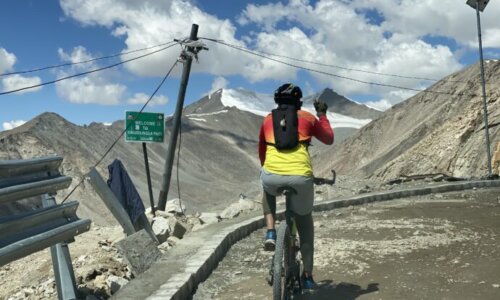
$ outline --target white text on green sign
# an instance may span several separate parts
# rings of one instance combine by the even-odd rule
[[[125,117],[125,121],[126,130],[125,139],[126,141],[141,142],[164,142],[164,113],[149,113],[143,112],[141,113],[137,112],[127,111]]]

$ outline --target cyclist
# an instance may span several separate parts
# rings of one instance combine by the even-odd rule
[[[290,83],[285,83],[274,92],[274,99],[278,107],[265,117],[261,127],[259,139],[259,156],[261,163],[261,180],[263,187],[263,208],[267,229],[264,245],[265,250],[273,251],[275,247],[276,235],[275,227],[276,197],[284,187],[290,187],[294,189],[294,193],[290,197],[290,209],[294,212],[300,239],[300,248],[303,260],[304,271],[302,275],[303,288],[310,289],[316,287],[312,275],[313,268],[314,234],[312,212],[314,196],[313,172],[309,154],[308,147],[313,136],[322,142],[329,145],[333,144],[334,136],[330,123],[326,116],[327,104],[321,101],[315,101],[314,105],[318,119],[312,114],[301,109],[302,101],[302,93],[300,88]],[[278,109],[295,113],[296,119],[296,128],[298,140],[289,144],[294,148],[288,149],[277,149],[286,147],[278,147],[278,140],[282,145],[285,138],[285,145],[289,137],[284,137],[281,132],[294,127],[288,116],[275,114]],[[285,124],[287,120],[289,124]]]

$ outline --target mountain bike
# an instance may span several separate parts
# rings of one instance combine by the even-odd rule
[[[277,236],[275,252],[273,256],[270,273],[268,278],[268,282],[273,288],[273,300],[285,300],[292,299],[293,295],[302,293],[302,288],[300,279],[301,269],[301,265],[299,257],[299,252],[300,248],[297,233],[297,227],[293,212],[289,208],[289,195],[296,192],[292,187],[284,187],[282,193],[286,198],[285,222],[281,222],[277,232]]]

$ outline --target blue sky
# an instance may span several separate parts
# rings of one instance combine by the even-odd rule
[[[197,1],[159,0],[131,1],[97,0],[89,1],[63,0],[30,1],[24,0],[4,0],[0,5],[0,73],[14,72],[111,55],[152,46],[188,36],[192,22],[200,25],[199,36],[221,39],[230,44],[274,54],[373,72],[432,78],[440,78],[476,62],[478,58],[475,12],[463,3],[452,0],[435,1],[387,0],[374,1],[364,0],[343,1],[339,0],[241,1]],[[92,122],[111,122],[123,118],[125,110],[139,110],[143,102],[154,90],[180,53],[180,47],[176,46],[154,55],[104,71],[19,93],[0,95],[0,130],[10,129],[46,111],[55,112],[72,122],[80,125]],[[351,98],[384,109],[411,96],[414,92],[402,89],[378,87],[297,69],[207,41],[208,51],[200,53],[200,63],[194,63],[184,104],[189,104],[216,88],[243,88],[269,94],[282,82],[291,81],[301,85],[306,95],[330,87]],[[148,51],[86,64],[0,78],[0,91],[48,81],[112,64]],[[433,83],[326,67],[278,58],[287,62],[354,79],[419,89],[423,89]],[[482,16],[483,40],[485,59],[500,59],[500,25],[497,21],[500,8],[499,1],[491,1]],[[171,114],[175,108],[182,65],[180,63],[158,93],[153,105],[145,110]]]

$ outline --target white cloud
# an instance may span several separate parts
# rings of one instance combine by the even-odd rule
[[[240,18],[242,24],[254,23],[263,27],[266,31],[257,34],[257,47],[261,50],[273,53],[281,53],[289,56],[345,68],[325,67],[295,62],[289,63],[298,64],[335,75],[323,75],[312,72],[313,76],[322,83],[331,87],[343,94],[355,93],[362,94],[378,94],[382,99],[387,98],[394,104],[396,94],[406,94],[403,88],[402,93],[397,88],[383,87],[377,84],[406,87],[412,89],[422,89],[429,85],[430,81],[413,80],[349,70],[344,68],[364,70],[372,72],[438,79],[461,68],[456,55],[446,46],[429,44],[423,41],[423,36],[440,31],[406,33],[389,26],[388,20],[379,25],[368,23],[366,17],[358,12],[356,8],[379,8],[386,18],[405,20],[406,14],[400,13],[389,6],[397,1],[380,1],[376,6],[373,1],[356,1],[346,2],[326,0],[321,0],[311,6],[308,1],[291,1],[287,4],[249,5]],[[282,72],[288,72],[289,78],[295,75],[288,67],[278,66],[273,67],[269,64],[251,69],[255,77],[270,73],[272,77],[283,77]],[[295,27],[283,29],[283,23],[293,23]],[[427,18],[421,17],[419,23],[428,23]],[[431,1],[421,1],[430,7]],[[390,29],[392,36],[383,34]],[[409,0],[398,1],[409,5]],[[392,14],[385,14],[387,8]],[[259,68],[265,72],[256,72]],[[280,11],[273,15],[272,11]],[[365,82],[378,83],[372,85]],[[423,5],[420,1],[418,7]]]
[[[133,97],[128,100],[127,101],[128,104],[142,104],[146,103],[150,96],[143,93],[135,93]],[[167,97],[163,95],[158,95],[160,96],[154,96],[148,105],[152,106],[159,105],[164,105],[168,103],[168,99]]]
[[[477,39],[476,16],[474,9],[466,5],[466,1],[446,0],[434,1],[436,0],[423,0],[419,1],[411,0],[353,0],[353,7],[368,7],[376,9],[383,14],[386,20],[382,26],[385,30],[392,32],[397,32],[416,37],[428,35],[437,35],[450,37],[462,44],[477,47]],[[500,29],[500,24],[498,21],[498,11],[500,11],[500,1],[490,1],[484,12],[481,15],[481,23],[485,40],[494,41],[489,35],[495,32],[488,33],[486,29]],[[490,45],[485,45],[485,47],[490,47]]]
[[[240,25],[247,25],[252,22],[257,23],[261,25],[268,31],[272,31],[278,20],[282,18],[286,17],[289,10],[280,2],[278,3],[271,3],[259,6],[252,4],[248,4],[244,11],[242,15],[239,16],[237,20]]]
[[[59,96],[68,101],[73,103],[86,104],[117,105],[122,103],[135,104],[144,104],[149,99],[149,95],[142,93],[136,93],[129,99],[125,100],[127,92],[127,87],[122,84],[114,82],[115,77],[119,76],[117,72],[113,70],[104,70],[80,77],[67,79],[56,83],[56,90]],[[78,46],[73,49],[71,53],[67,53],[62,49],[58,49],[58,53],[62,61],[73,63],[92,60],[94,57],[82,46]],[[73,74],[99,68],[95,60],[88,63],[71,65],[70,71],[60,71],[58,74],[59,78]],[[161,95],[155,97],[150,101],[149,105],[165,105],[168,101],[168,97]]]
[[[22,88],[41,84],[42,82],[39,77],[24,77],[20,75],[16,74],[12,75],[6,77],[2,79],[3,91],[10,91]],[[24,90],[16,92],[16,94],[21,94],[29,92],[34,92],[42,89],[42,86]]]
[[[92,103],[106,105],[110,105],[119,104],[123,95],[126,90],[125,86],[119,84],[107,83],[102,82],[99,77],[89,76],[77,79],[69,79],[56,83],[57,94],[64,99],[72,103],[87,104]]]
[[[500,48],[500,28],[489,28],[485,30],[485,32],[484,37],[482,41],[483,43],[483,47],[491,47]]]
[[[127,89],[125,86],[111,81],[112,71],[105,70],[86,75],[82,77],[67,79],[56,83],[56,90],[58,95],[65,100],[73,103],[86,104],[92,103],[106,105],[114,105],[119,104]],[[82,45],[74,48],[71,53],[66,53],[63,49],[58,49],[58,53],[62,61],[71,63],[88,60],[94,58]],[[95,62],[70,66],[70,71],[59,71],[58,76],[59,78],[87,70],[94,69],[98,67]]]
[[[402,90],[396,90],[385,94],[383,99],[382,99],[378,101],[369,102],[366,104],[370,103],[374,105],[372,106],[379,106],[377,107],[382,108],[385,106],[391,106],[400,102],[413,96],[417,93],[416,91]]]
[[[213,80],[211,88],[209,92],[209,94],[210,94],[220,89],[224,89],[228,87],[229,82],[226,78],[219,76]]]
[[[342,70],[338,71],[330,68],[330,72],[357,80],[374,83],[371,85],[350,80],[338,78],[329,79],[330,84],[338,91],[345,94],[354,93],[374,93],[386,95],[395,91],[394,89],[386,86],[381,86],[376,84],[396,86],[411,89],[425,89],[432,81],[414,79],[390,76],[380,74],[395,74],[403,76],[435,79],[439,79],[453,72],[458,70],[462,67],[448,47],[442,46],[432,46],[419,40],[409,43],[393,43],[389,40],[380,44],[374,49],[377,54],[375,62],[366,62],[360,61],[352,63],[351,68],[362,70],[369,70],[378,74]],[[323,81],[329,82],[323,78]]]
[[[198,36],[222,39],[233,44],[244,45],[234,38],[236,29],[230,21],[219,19],[202,11],[188,1],[175,0],[165,1],[118,1],[104,0],[82,1],[60,0],[61,6],[65,14],[86,25],[98,25],[108,27],[113,34],[124,38],[126,46],[124,51],[141,48],[164,43],[177,38],[183,38],[187,36],[193,23],[200,24]],[[240,72],[243,65],[253,60],[236,50],[221,46],[216,46],[200,54],[200,64],[193,63],[192,72],[207,72],[219,75],[236,74]],[[135,61],[126,64],[126,68],[138,75],[149,76],[159,76],[164,75],[169,66],[178,58],[180,47],[176,46],[166,51]],[[177,68],[178,73],[181,68]]]
[[[17,127],[22,125],[26,123],[26,121],[22,120],[12,120],[14,121],[7,122],[3,122],[3,130],[10,130]]]
[[[87,51],[85,47],[81,46],[76,46],[70,54],[65,52],[62,48],[58,48],[58,54],[61,60],[65,62],[72,63],[77,63],[85,61],[88,61],[93,59],[92,55]],[[72,69],[81,71],[89,69],[91,67],[96,67],[95,62],[87,62],[89,63],[75,64],[72,67]]]
[[[383,100],[375,101],[370,101],[362,103],[369,107],[383,111],[384,111],[392,107],[392,104],[390,102],[385,99],[381,99]]]
[[[11,70],[16,61],[16,57],[14,54],[7,52],[8,51],[3,48],[0,48],[0,74]]]
[[[2,83],[4,92],[35,85],[41,84],[41,79],[35,76],[29,77],[25,77],[18,74],[2,77]],[[12,53],[7,52],[4,48],[0,48],[0,74],[5,72],[12,71],[13,67],[17,60],[16,56]],[[35,88],[29,89],[17,92],[15,94],[20,94],[37,91],[43,87],[37,87]]]
[[[196,1],[167,0],[123,1],[104,0],[84,1],[59,0],[66,15],[86,25],[107,27],[113,35],[124,39],[126,46],[124,51],[160,44],[173,39],[185,37],[192,23],[200,24],[198,36],[221,39],[230,44],[321,63],[377,72],[438,79],[461,68],[458,58],[464,47],[477,47],[477,37],[474,11],[466,5],[455,0],[434,1],[430,0],[354,0],[350,1],[320,0],[313,3],[306,0],[292,0],[262,5],[250,4],[236,19],[236,23],[220,19],[201,10],[195,6]],[[252,82],[267,80],[296,81],[298,70],[292,67],[220,45],[207,42],[210,50],[200,53],[200,64],[193,63],[192,72],[204,72],[223,78],[237,73]],[[394,104],[397,98],[408,93],[403,90],[366,84],[311,72],[320,83],[331,87],[340,93],[377,94],[385,102]],[[276,59],[357,80],[411,88],[425,88],[431,82],[391,77],[318,66],[277,57]],[[127,64],[125,68],[138,75],[161,76],[179,54],[179,46],[166,51]],[[500,24],[495,13],[500,10],[500,1],[491,1],[482,17],[485,47],[500,47]],[[429,36],[443,36],[458,43],[458,50],[454,53],[448,46],[431,44],[426,41]],[[375,9],[384,17],[380,24],[370,22],[360,10]],[[253,31],[236,38],[237,25],[246,29],[255,24],[259,30]]]

